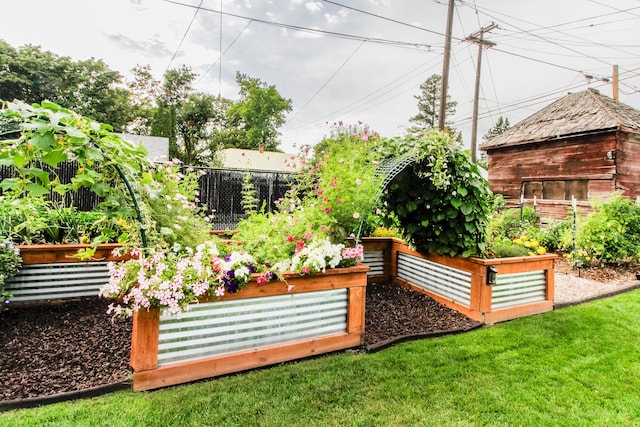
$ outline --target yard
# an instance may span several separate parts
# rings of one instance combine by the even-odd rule
[[[422,425],[636,425],[640,424],[640,403],[636,397],[640,383],[636,344],[640,338],[640,316],[637,309],[638,290],[617,296],[475,330],[462,334],[403,343],[372,354],[350,351],[277,366],[267,369],[143,393],[121,391],[96,398],[60,403],[38,408],[0,413],[0,424],[17,426],[64,425],[226,426],[241,425],[299,426],[320,425],[382,425],[393,426]]]

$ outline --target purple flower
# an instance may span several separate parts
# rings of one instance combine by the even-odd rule
[[[232,281],[231,281],[229,282],[228,282],[226,287],[228,292],[230,293],[234,293],[238,292],[238,284]]]

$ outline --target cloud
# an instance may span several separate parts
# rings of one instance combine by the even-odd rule
[[[163,42],[159,40],[159,35],[155,35],[147,40],[134,39],[122,34],[106,34],[105,36],[119,47],[123,49],[134,53],[138,53],[148,57],[157,58],[162,58],[173,55],[172,54],[171,50],[167,48]]]
[[[323,9],[323,5],[320,2],[316,1],[314,2],[309,2],[305,3],[305,5],[306,9],[314,13],[319,12]]]
[[[337,13],[333,14],[325,13],[324,15],[325,21],[329,24],[334,25],[339,24],[346,21],[346,19],[349,13],[346,9],[342,9],[337,12]]]

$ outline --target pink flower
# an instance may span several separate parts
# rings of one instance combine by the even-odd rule
[[[215,294],[217,297],[221,297],[225,294],[225,290],[223,286],[218,286],[215,290]]]
[[[329,213],[331,212],[331,207],[326,207],[324,210],[324,212],[328,214]]]
[[[294,288],[296,286],[292,285],[289,285],[288,288],[288,292],[291,292]]]
[[[310,272],[310,268],[308,267],[303,267],[301,271],[303,275],[304,274],[309,274]]]
[[[286,237],[286,241],[290,242],[294,242],[295,241],[295,237],[294,235],[290,235]]]
[[[320,196],[323,194],[323,190],[321,189],[320,188],[317,192],[317,195]]]
[[[359,178],[355,180],[356,185],[360,185],[362,182],[363,181]]]
[[[308,240],[309,239],[313,237],[313,233],[309,232],[303,235],[304,238]]]
[[[361,215],[357,212],[354,212],[353,217],[353,218],[358,219],[360,216]]]

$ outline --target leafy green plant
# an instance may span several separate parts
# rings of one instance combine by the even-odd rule
[[[391,156],[409,155],[416,159],[414,163],[395,178],[389,187],[385,198],[389,208],[398,216],[405,239],[419,251],[443,254],[469,256],[483,254],[486,248],[486,229],[492,203],[492,197],[486,181],[481,175],[477,165],[472,162],[469,156],[459,144],[455,143],[449,134],[433,129],[426,133],[394,141],[390,151]]]
[[[609,200],[594,207],[594,211],[587,215],[586,219],[580,222],[577,232],[576,247],[585,251],[600,262],[608,264],[617,264],[640,261],[640,208],[635,201],[625,198],[617,194]]]
[[[98,123],[53,103],[45,102],[31,106],[19,101],[3,103],[0,116],[15,123],[20,131],[15,138],[0,140],[0,165],[10,167],[15,173],[15,177],[4,179],[0,185],[4,195],[3,203],[9,203],[10,207],[1,209],[11,211],[24,220],[13,226],[12,232],[23,236],[25,243],[47,238],[42,234],[43,229],[50,234],[54,232],[46,223],[45,217],[50,219],[51,214],[37,217],[33,214],[43,208],[49,212],[60,207],[48,204],[47,194],[56,193],[63,197],[67,194],[85,188],[101,198],[97,211],[107,218],[136,218],[135,203],[131,187],[137,183],[140,172],[148,164],[145,148],[135,147],[112,132],[109,125]],[[62,183],[53,168],[63,162],[76,162],[79,166],[69,183]],[[109,232],[94,239],[102,243],[112,238]],[[19,207],[15,204],[27,203],[27,207]],[[113,231],[109,226],[99,230]]]
[[[502,210],[492,216],[489,222],[489,239],[494,240],[502,238],[513,239],[521,235],[525,232],[530,233],[535,233],[539,230],[540,216],[532,207],[523,207],[522,211],[519,208]]]
[[[241,189],[242,197],[241,203],[243,209],[247,215],[257,213],[259,200],[257,196],[257,192],[255,187],[253,183],[251,174],[247,173],[243,176],[242,191]]]
[[[19,249],[15,247],[12,241],[7,238],[2,238],[0,242],[0,312],[5,310],[11,296],[11,293],[4,288],[7,281],[18,273],[21,267],[22,260]]]
[[[564,220],[556,220],[549,223],[540,233],[540,243],[550,251],[555,252],[567,252],[572,250],[573,244],[573,218],[568,218]]]
[[[144,222],[148,236],[148,247],[157,247],[170,248],[176,243],[184,246],[193,248],[209,239],[211,227],[202,209],[198,204],[199,199],[198,186],[199,173],[191,168],[184,166],[178,159],[165,164],[160,163],[142,172],[140,181],[141,189],[140,196]]]

